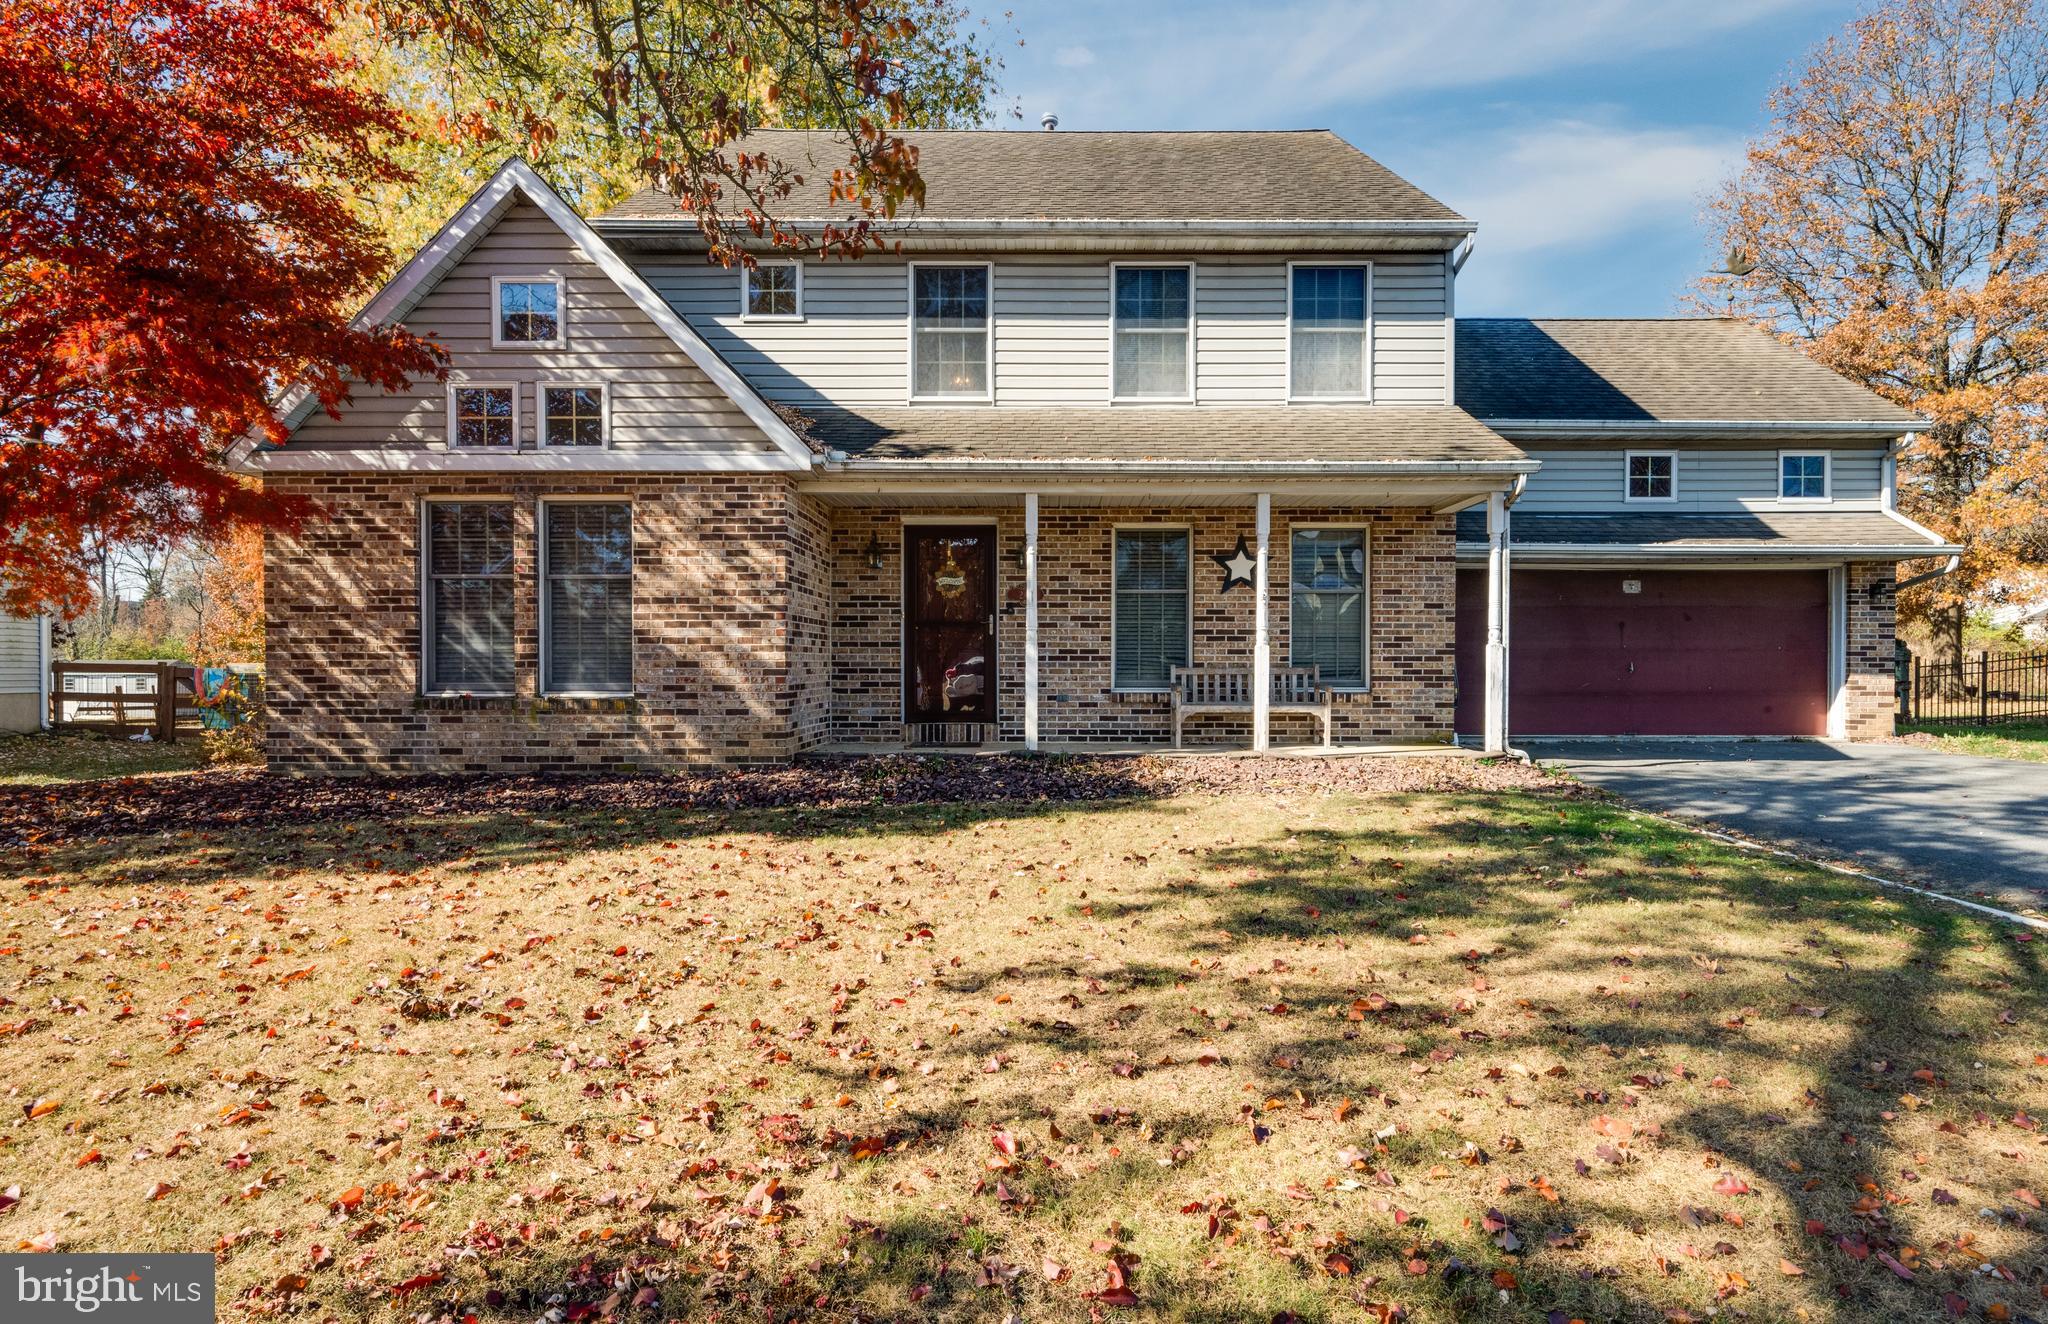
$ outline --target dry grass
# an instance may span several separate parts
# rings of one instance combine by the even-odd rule
[[[93,734],[56,735],[35,734],[0,737],[0,786],[56,786],[103,779],[190,771],[205,762],[204,744],[196,739],[174,742],[143,741]]]
[[[1908,727],[1897,737],[1901,741],[1947,752],[2034,762],[2048,762],[2048,721],[2037,720],[2025,723],[2002,723],[1980,728],[1964,727]]]
[[[2044,1143],[2027,1115],[2045,1101],[2042,943],[1803,867],[1741,855],[1600,801],[1528,791],[1363,796],[1292,787],[1085,805],[750,811],[561,809],[110,839],[16,851],[0,873],[12,896],[0,959],[0,1068],[16,1120],[0,1149],[5,1246],[48,1234],[61,1249],[217,1249],[226,1314],[533,1320],[544,1313],[738,1320],[1374,1319],[1396,1304],[1412,1320],[1657,1320],[1739,1310],[1747,1319],[1866,1320],[2042,1312]],[[1127,1257],[1135,1307],[1103,1292],[1112,1255]]]

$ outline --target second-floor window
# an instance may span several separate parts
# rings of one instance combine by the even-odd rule
[[[964,265],[917,264],[911,268],[911,395],[913,399],[989,400],[990,396],[990,269],[986,264]]]
[[[1671,502],[1676,500],[1676,454],[1671,452],[1628,452],[1625,458],[1625,500],[1632,502]]]
[[[1318,400],[1364,400],[1369,398],[1369,308],[1370,274],[1367,266],[1303,264],[1290,268],[1290,398]]]
[[[494,299],[493,346],[498,347],[559,346],[563,343],[562,282],[553,278],[516,279],[500,277],[493,281]]]
[[[741,268],[743,321],[797,321],[802,319],[802,265],[794,261],[763,261],[751,270]]]
[[[1825,452],[1803,453],[1786,452],[1780,455],[1780,498],[1789,501],[1827,501],[1830,497],[1829,455]]]
[[[1192,339],[1191,298],[1192,268],[1185,266],[1117,266],[1113,267],[1113,397],[1122,400],[1186,400],[1192,397]]]
[[[601,385],[543,384],[539,390],[542,408],[541,427],[541,444],[546,447],[576,447],[601,448],[607,444],[605,388]]]
[[[462,449],[514,449],[518,419],[518,388],[510,384],[458,385],[450,388],[450,445]]]

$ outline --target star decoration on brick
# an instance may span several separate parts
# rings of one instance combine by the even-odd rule
[[[1227,592],[1240,585],[1251,586],[1256,568],[1256,558],[1248,547],[1245,536],[1240,533],[1234,551],[1210,553],[1211,558],[1221,566],[1224,573],[1222,592]]]

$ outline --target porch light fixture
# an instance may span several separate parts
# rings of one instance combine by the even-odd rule
[[[885,549],[877,535],[871,533],[865,552],[870,570],[879,570],[883,568]]]

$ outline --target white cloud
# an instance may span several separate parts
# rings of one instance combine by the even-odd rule
[[[1055,51],[1053,59],[1055,64],[1063,68],[1080,68],[1095,64],[1096,56],[1092,49],[1084,45],[1062,46]]]

